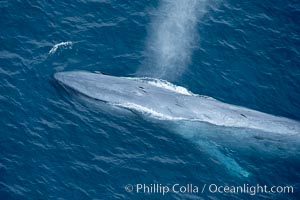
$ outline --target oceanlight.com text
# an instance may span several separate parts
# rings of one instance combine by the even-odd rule
[[[274,194],[278,193],[285,194],[294,193],[294,189],[293,186],[272,186],[262,185],[258,184],[254,185],[245,184],[241,185],[220,185],[212,183],[213,184],[205,184],[199,185],[190,183],[188,184],[181,184],[177,183],[173,184],[162,184],[158,183],[148,184],[139,183],[137,184],[127,184],[124,190],[130,193],[143,194],[155,194],[166,195],[169,193],[178,193],[185,194],[183,193],[196,194],[202,194],[206,193],[217,194],[229,193],[234,194],[248,194],[252,196],[258,194]]]

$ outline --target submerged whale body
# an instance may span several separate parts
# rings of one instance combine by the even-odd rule
[[[189,120],[205,122],[220,126],[246,128],[259,130],[269,132],[285,134],[300,134],[300,123],[296,121],[282,117],[275,116],[257,111],[238,106],[227,104],[212,98],[193,94],[184,88],[158,79],[141,78],[118,77],[82,71],[73,71],[71,72],[60,72],[55,74],[54,77],[58,82],[86,96],[112,104],[146,113],[160,119],[171,120]]]

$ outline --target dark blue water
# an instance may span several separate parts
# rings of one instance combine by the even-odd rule
[[[239,130],[203,124],[155,120],[137,113],[111,107],[105,104],[88,100],[76,94],[67,92],[53,80],[54,72],[76,70],[98,71],[117,76],[135,76],[144,74],[165,79],[187,88],[195,93],[210,96],[229,103],[300,121],[300,2],[293,0],[284,1],[270,0],[263,1],[255,0],[240,1],[236,0],[210,1],[194,5],[174,7],[171,1],[123,1],[119,0],[103,1],[82,0],[74,1],[4,1],[0,2],[0,103],[0,199],[190,199],[300,199],[300,148],[299,136],[283,134],[279,135],[248,130]],[[261,193],[255,195],[245,194],[200,192],[204,184],[233,185],[254,185],[283,186],[290,185],[294,187],[294,193],[267,194]],[[191,184],[199,186],[199,193],[140,194],[125,191],[124,187],[128,184],[134,185],[139,183],[170,185],[177,183],[181,185]],[[240,176],[225,166],[229,158],[233,159],[251,175],[247,177]],[[69,41],[71,45],[59,46],[55,52],[49,53],[55,44]],[[176,16],[183,16],[176,21]]]

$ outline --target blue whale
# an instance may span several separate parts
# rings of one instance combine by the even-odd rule
[[[284,134],[300,134],[300,122],[286,118],[268,114],[242,107],[228,104],[206,96],[196,95],[184,88],[159,79],[143,78],[118,77],[106,75],[99,73],[94,73],[82,71],[73,71],[71,72],[60,72],[55,74],[54,77],[59,83],[91,98],[103,101],[115,105],[139,111],[150,115],[159,119],[170,120],[188,120],[205,122],[220,126],[256,129],[261,131]]]

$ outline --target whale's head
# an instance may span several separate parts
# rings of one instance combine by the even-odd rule
[[[111,76],[100,73],[94,73],[83,71],[72,71],[68,72],[59,72],[54,74],[54,79],[60,84],[67,89],[70,89],[91,98],[111,103],[116,104],[132,103],[132,101],[145,101],[147,98],[149,89],[153,93],[155,92],[149,88],[149,84],[139,80],[123,77],[119,77]]]
[[[112,103],[118,103],[122,102],[127,101],[129,97],[136,94],[137,89],[135,85],[128,84],[126,78],[108,76],[100,73],[93,73],[82,71],[74,71],[70,72],[59,72],[54,74],[54,79],[59,83],[65,87],[65,88],[70,89],[86,96],[99,100]]]

